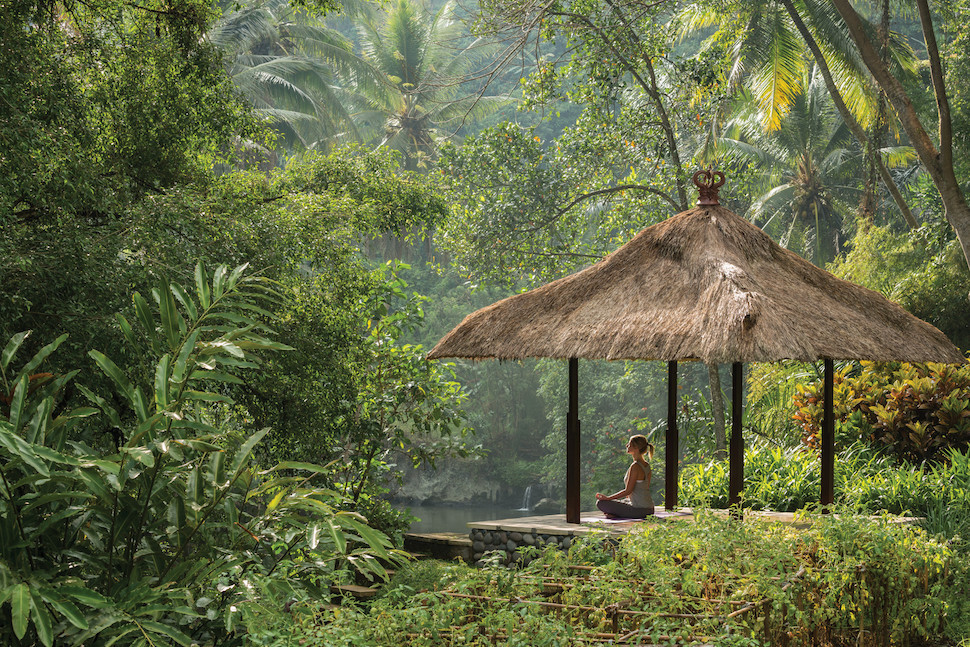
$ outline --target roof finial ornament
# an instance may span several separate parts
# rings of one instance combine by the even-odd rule
[[[698,206],[706,206],[719,205],[718,192],[719,188],[725,183],[725,176],[723,172],[714,170],[712,167],[695,172],[692,179],[699,190]]]

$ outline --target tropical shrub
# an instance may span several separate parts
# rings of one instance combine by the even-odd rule
[[[861,362],[859,366],[847,365],[836,373],[834,380],[834,411],[836,419],[836,440],[846,444],[860,438],[872,442],[900,460],[915,464],[945,460],[949,448],[965,451],[970,445],[970,362],[959,365]],[[796,417],[803,429],[804,441],[812,447],[817,444],[822,422],[822,381],[799,386],[795,395]]]
[[[910,514],[924,518],[923,525],[932,533],[952,537],[966,534],[970,526],[970,452],[949,451],[945,460],[924,469],[913,465],[898,466],[892,457],[875,451],[863,443],[858,443],[838,453],[835,463],[835,492],[837,504],[862,513],[888,512],[894,514]],[[805,447],[783,448],[755,442],[745,452],[745,484],[742,493],[743,505],[748,508],[792,512],[811,506],[820,500],[820,460],[817,453]],[[707,464],[690,464],[681,471],[679,484],[681,499],[686,506],[726,508],[728,496],[728,461],[713,461]]]
[[[343,497],[315,484],[328,468],[305,463],[281,463],[262,471],[252,462],[252,451],[268,431],[240,435],[223,389],[260,366],[260,354],[288,349],[268,337],[266,304],[278,297],[269,281],[245,275],[245,266],[216,269],[210,278],[200,264],[196,269],[194,291],[162,281],[149,300],[134,293],[135,327],[121,314],[117,320],[130,352],[155,361],[129,376],[105,353],[93,349],[89,355],[115,386],[115,393],[97,394],[77,379],[79,372],[51,376],[37,371],[64,340],[62,335],[19,366],[15,361],[27,333],[15,334],[0,354],[4,406],[0,415],[0,640],[5,645],[112,644],[116,645],[199,644],[242,644],[248,623],[256,625],[297,600],[328,598],[328,584],[342,568],[360,569],[372,576],[384,576],[386,563],[399,559],[385,536],[369,527],[360,514],[339,510]],[[63,389],[73,381],[93,406],[62,411]]]
[[[305,646],[432,645],[474,645],[566,646],[580,644],[631,644],[800,645],[853,643],[863,636],[877,636],[892,645],[959,636],[963,594],[954,588],[965,582],[965,573],[954,575],[951,565],[957,563],[951,548],[918,528],[850,515],[817,515],[806,518],[806,527],[737,519],[700,510],[693,523],[644,522],[618,541],[595,533],[573,543],[568,552],[549,547],[530,549],[531,563],[516,570],[490,565],[478,570],[456,565],[402,571],[383,596],[365,607],[322,608],[314,604],[295,607],[301,642]]]

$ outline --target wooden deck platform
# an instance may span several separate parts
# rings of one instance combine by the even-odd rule
[[[542,515],[475,522],[468,522],[467,527],[472,530],[499,531],[553,535],[574,536],[586,535],[594,530],[606,530],[612,534],[624,534],[641,522],[640,520],[609,520],[600,511],[582,512],[579,524],[567,523],[565,514]],[[654,518],[668,520],[693,520],[693,511],[685,507],[676,511],[670,512],[659,510]]]
[[[502,564],[528,563],[530,556],[521,552],[528,548],[554,545],[567,551],[576,538],[595,532],[605,532],[618,539],[643,523],[670,522],[694,522],[694,510],[687,508],[681,508],[674,511],[659,510],[647,520],[609,520],[599,511],[582,513],[578,524],[567,523],[565,514],[542,515],[473,522],[466,523],[470,531],[466,534],[448,532],[436,533],[406,533],[405,548],[413,553],[446,560],[460,559],[470,564],[477,564],[488,554],[501,553]],[[812,521],[794,513],[745,510],[744,515],[746,519],[770,523],[783,523],[801,527],[809,527]],[[894,517],[892,522],[905,524],[917,521],[916,517]],[[715,514],[727,516],[731,512],[727,510],[714,510]]]
[[[612,534],[620,535],[625,534],[642,522],[641,520],[608,520],[599,510],[581,513],[580,524],[567,523],[565,514],[544,515],[475,522],[468,522],[467,527],[472,530],[499,531],[555,535],[582,536],[594,530],[605,530]],[[811,522],[796,517],[796,513],[786,512],[744,510],[744,518],[762,521],[791,524],[799,527],[808,527]],[[650,518],[656,520],[694,522],[694,511],[690,508],[680,508],[673,511],[659,510]],[[916,517],[904,517],[900,516],[893,519],[893,523],[912,523],[920,519]],[[713,510],[716,514],[729,515],[729,510]]]

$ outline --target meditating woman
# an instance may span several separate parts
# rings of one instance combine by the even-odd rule
[[[650,492],[651,470],[648,460],[653,457],[654,447],[643,435],[633,435],[625,448],[635,461],[630,465],[624,478],[625,489],[608,496],[601,493],[596,493],[597,508],[611,519],[642,519],[654,513],[654,506]],[[629,503],[617,501],[629,496]],[[647,460],[643,459],[645,453]]]

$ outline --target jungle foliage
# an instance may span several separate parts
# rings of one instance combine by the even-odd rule
[[[221,266],[210,275],[199,264],[192,289],[164,281],[147,297],[134,293],[135,322],[118,315],[118,324],[130,351],[139,351],[151,370],[127,373],[108,355],[92,348],[88,355],[114,386],[113,392],[98,393],[78,384],[89,406],[65,410],[64,390],[82,371],[56,375],[36,371],[67,337],[61,336],[21,363],[17,358],[27,334],[13,335],[2,352],[3,411],[0,417],[0,494],[0,597],[4,619],[0,629],[5,644],[155,644],[244,644],[247,622],[287,600],[327,598],[327,582],[342,564],[381,578],[387,564],[399,559],[387,538],[356,513],[340,510],[341,495],[325,487],[327,467],[288,461],[260,470],[252,453],[269,429],[248,433],[235,413],[223,386],[240,383],[272,352],[292,349],[269,338],[267,305],[282,296],[268,280]],[[109,432],[114,445],[107,445],[97,436]]]
[[[329,0],[8,2],[0,14],[0,339],[8,341],[0,358],[0,637],[9,644],[279,644],[299,633],[309,641],[483,641],[505,637],[556,644],[599,626],[600,618],[565,623],[515,607],[484,608],[442,593],[529,594],[504,570],[411,572],[369,609],[380,622],[367,624],[353,608],[338,615],[309,602],[357,569],[380,579],[408,522],[385,498],[401,468],[469,456],[468,431],[492,454],[461,473],[521,488],[543,481],[553,493],[561,481],[564,369],[551,361],[451,366],[424,360],[426,349],[470,311],[593,262],[647,226],[691,206],[689,175],[714,163],[730,177],[721,198],[793,250],[891,298],[966,346],[968,274],[952,210],[964,191],[941,174],[968,169],[968,41],[965,3],[946,3],[921,16],[893,3],[865,6],[863,29],[877,36],[879,62],[864,59],[839,1],[486,1],[463,23],[453,3],[396,2],[381,8],[342,2],[342,35],[323,16],[341,9]],[[775,529],[788,554],[746,552],[760,541],[755,530],[706,519],[695,538],[651,525],[644,538],[667,532],[669,551],[637,537],[619,548],[589,542],[566,555],[534,555],[533,570],[586,561],[614,580],[621,570],[720,595],[739,591],[785,609],[793,639],[848,640],[880,620],[862,612],[863,591],[902,620],[885,635],[898,639],[970,636],[953,618],[969,611],[949,593],[970,582],[956,536],[966,536],[966,371],[962,368],[854,365],[841,374],[839,493],[846,510],[912,512],[951,544],[861,521],[823,522],[813,549]],[[748,368],[746,506],[795,510],[817,499],[817,458],[808,443],[817,423],[817,366],[784,364]],[[624,469],[623,440],[633,432],[661,439],[665,388],[660,364],[618,363],[584,368],[583,488],[609,489]],[[693,504],[723,504],[725,466],[713,459],[721,387],[697,366],[684,370],[680,395],[682,491]],[[817,566],[794,603],[763,572],[795,555]],[[626,593],[581,584],[574,592],[608,608]],[[940,157],[913,158],[935,146],[920,138],[919,120],[939,124]],[[763,624],[720,639],[744,643],[784,625]],[[730,572],[739,589],[726,589],[702,567]],[[899,90],[911,99],[912,110],[889,109]],[[855,579],[860,564],[880,575],[866,584]],[[458,617],[471,618],[471,633],[449,631]],[[942,59],[918,23],[939,34]],[[889,88],[880,64],[901,84]],[[741,559],[735,571],[719,551]],[[810,634],[810,621],[831,633]]]
[[[568,550],[533,548],[525,553],[526,565],[516,570],[493,565],[474,570],[461,565],[417,564],[397,574],[377,601],[359,608],[323,609],[314,604],[297,607],[298,627],[284,629],[280,637],[299,637],[308,645],[382,645],[390,641],[406,645],[566,645],[603,640],[687,644],[741,645],[847,643],[865,636],[877,645],[959,638],[966,629],[963,587],[967,584],[968,568],[965,555],[919,529],[853,516],[806,516],[807,529],[750,520],[739,521],[705,512],[693,524],[646,522],[618,542],[596,533],[574,543]]]

